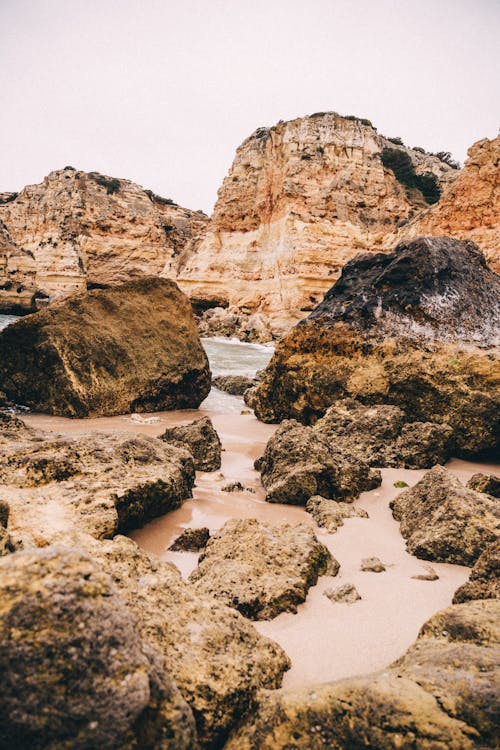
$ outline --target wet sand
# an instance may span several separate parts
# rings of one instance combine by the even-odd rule
[[[265,503],[259,475],[253,468],[253,460],[261,454],[276,426],[259,423],[252,414],[240,414],[244,407],[242,399],[217,393],[209,398],[200,410],[141,415],[136,422],[129,416],[75,420],[31,414],[23,418],[32,426],[70,434],[93,430],[128,432],[158,435],[169,425],[185,423],[204,415],[210,416],[221,438],[224,450],[221,470],[213,473],[198,472],[192,498],[179,509],[130,534],[141,547],[161,558],[175,563],[186,578],[196,565],[198,554],[169,552],[168,547],[184,528],[206,526],[213,532],[230,518],[252,517],[271,522],[309,523],[342,566],[337,577],[322,577],[295,614],[283,614],[271,621],[256,623],[257,630],[281,644],[292,660],[292,668],[285,676],[284,687],[300,686],[362,674],[386,667],[403,653],[414,640],[422,624],[435,612],[449,605],[455,590],[468,578],[469,569],[461,566],[432,563],[439,577],[437,581],[415,581],[412,576],[424,572],[426,563],[406,553],[403,539],[389,509],[389,502],[400,490],[393,487],[394,481],[404,479],[411,487],[426,472],[395,469],[383,470],[384,481],[380,488],[364,494],[355,504],[368,510],[369,519],[346,519],[345,525],[334,534],[323,533],[303,508]],[[354,604],[333,603],[323,595],[324,588],[352,582],[363,598]],[[464,482],[476,471],[498,471],[498,467],[452,460],[447,466]],[[360,572],[360,559],[377,555],[388,567],[383,573]],[[223,485],[236,480],[253,491],[230,493],[220,491]],[[161,421],[145,422],[149,416]]]

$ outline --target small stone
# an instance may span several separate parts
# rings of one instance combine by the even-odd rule
[[[189,551],[196,552],[205,547],[208,541],[210,534],[209,529],[205,527],[200,528],[187,528],[178,536],[169,548],[170,551]]]
[[[334,602],[352,604],[361,599],[361,596],[353,584],[347,583],[337,587],[326,589],[323,593],[330,601]]]
[[[371,557],[369,558],[364,558],[361,562],[361,570],[365,572],[373,572],[378,573],[383,572],[387,569],[378,557]]]
[[[231,482],[225,485],[221,488],[221,491],[230,493],[235,492],[243,492],[245,489],[244,485],[240,482],[238,481],[234,481],[236,482]]]
[[[428,581],[432,581],[439,580],[439,577],[435,571],[431,566],[425,565],[425,572],[412,576],[412,579],[419,580]]]

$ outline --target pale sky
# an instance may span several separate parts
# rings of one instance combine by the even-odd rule
[[[258,127],[323,110],[368,117],[384,135],[402,137],[407,145],[420,145],[431,151],[448,150],[461,162],[473,141],[497,135],[500,122],[500,0],[69,0],[0,0],[0,55],[1,85],[0,136],[0,191],[19,190],[26,184],[40,182],[48,172],[66,165],[130,179],[185,206],[210,212],[218,189],[231,164],[236,146]]]

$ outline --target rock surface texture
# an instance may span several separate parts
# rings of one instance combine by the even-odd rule
[[[453,599],[454,603],[461,603],[469,600],[482,599],[500,599],[500,541],[498,540],[491,544],[481,553],[473,567],[469,580],[456,591]]]
[[[172,281],[149,277],[106,290],[97,290],[71,298],[18,321],[0,333],[0,388],[9,399],[40,411],[63,416],[80,417],[198,407],[210,390],[210,372],[207,358],[200,341],[189,301]]]
[[[115,589],[109,576],[102,572],[86,554],[61,547],[50,547],[43,550],[16,553],[0,563],[0,667],[2,675],[2,690],[0,698],[0,747],[41,750],[65,748],[124,750],[193,750],[197,747],[194,721],[191,711],[163,667],[161,659],[142,642],[136,628],[134,619]]]
[[[85,290],[89,286],[115,285],[146,275],[174,277],[177,258],[187,242],[205,229],[208,219],[203,213],[185,209],[144,189],[130,181],[68,168],[50,173],[40,184],[26,186],[19,194],[10,194],[10,199],[0,197],[0,227],[3,221],[6,236],[3,242],[0,228],[0,307],[4,309],[15,302],[14,287],[23,309],[30,311],[33,307],[33,297],[39,296],[60,299]]]
[[[252,519],[227,521],[221,530],[212,535],[200,559],[198,566],[189,579],[197,593],[212,595],[254,620],[270,619],[285,611],[297,612],[297,605],[305,600],[310,587],[315,585],[319,576],[325,574],[335,575],[339,567],[324,545],[317,540],[311,528],[306,523],[293,526],[286,524],[274,526]]]
[[[404,409],[407,421],[447,424],[453,429],[454,451],[467,457],[494,450],[498,446],[500,405],[498,334],[500,327],[500,278],[487,267],[483,257],[471,243],[445,238],[421,238],[399,246],[390,254],[361,255],[346,265],[339,280],[312,314],[279,343],[260,383],[247,400],[262,421],[273,422],[292,417],[306,423],[315,422],[337,400],[352,397],[367,405],[390,404]]]
[[[410,553],[427,560],[467,565],[473,565],[486,546],[496,540],[500,533],[500,502],[491,496],[466,488],[451,474],[441,466],[435,466],[413,487],[399,494],[391,503],[394,517],[400,521],[400,530],[407,543],[407,548]]]
[[[368,518],[368,513],[361,508],[355,507],[351,504],[339,501],[336,501],[316,495],[310,498],[306,504],[306,511],[311,514],[318,526],[325,528],[330,533],[336,532],[338,528],[344,525],[344,520],[347,518],[359,517],[360,518]]]
[[[252,338],[252,329],[261,335],[262,320],[275,333],[282,333],[316,305],[338,275],[343,264],[360,251],[387,250],[395,243],[400,226],[429,206],[421,190],[398,180],[393,170],[383,164],[383,153],[388,149],[407,160],[410,173],[427,176],[439,194],[440,187],[454,180],[459,172],[437,157],[393,143],[377,133],[368,121],[331,112],[317,114],[258,129],[238,147],[232,166],[218,193],[218,199],[206,234],[193,241],[180,256],[178,282],[189,296],[204,303],[205,307],[223,307],[236,318],[235,322],[244,336]],[[217,317],[208,324],[219,322]]]
[[[161,440],[186,448],[192,453],[196,470],[205,471],[215,471],[221,467],[221,443],[218,435],[209,417],[203,417],[187,425],[176,426],[169,428],[160,436]]]

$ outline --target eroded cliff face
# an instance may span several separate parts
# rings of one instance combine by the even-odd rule
[[[190,244],[180,256],[178,283],[192,297],[229,306],[229,311],[246,314],[263,313],[277,334],[287,329],[316,305],[338,276],[344,263],[359,252],[387,250],[393,245],[400,227],[429,205],[417,186],[406,186],[382,161],[383,150],[403,153],[416,175],[426,174],[438,189],[455,178],[457,171],[438,158],[421,151],[408,149],[385,139],[366,121],[342,117],[334,113],[321,113],[256,130],[238,149],[229,173],[223,182],[207,234]]]
[[[402,231],[402,236],[411,237],[423,234],[439,236],[446,235],[464,239],[472,239],[483,252],[490,266],[498,273],[500,269],[500,135],[493,139],[484,139],[473,144],[468,151],[468,159],[455,181],[444,189],[440,201],[419,218]]]
[[[64,298],[94,285],[115,285],[143,275],[175,275],[173,268],[177,257],[187,241],[204,229],[208,219],[203,213],[185,209],[144,189],[130,181],[66,168],[50,173],[41,184],[27,186],[18,195],[5,193],[0,203],[0,221],[4,225],[6,237],[0,240],[0,283],[19,282],[29,293],[42,292],[52,300]]]

